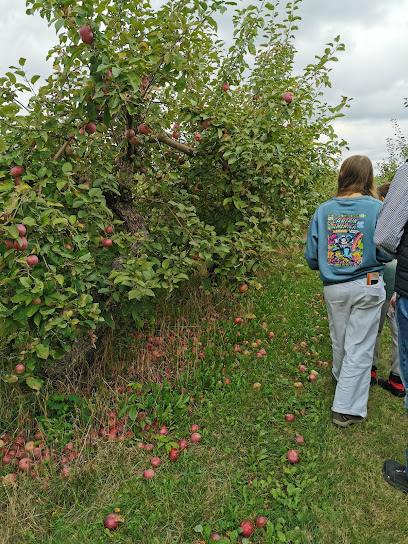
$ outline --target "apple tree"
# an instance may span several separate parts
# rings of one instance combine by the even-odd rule
[[[294,73],[295,38],[300,0],[294,0],[281,8],[278,1],[259,2],[234,12],[231,42],[228,48],[217,36],[217,22],[228,16],[235,2],[191,0],[171,1],[154,10],[148,0],[27,0],[27,14],[37,12],[56,29],[59,42],[48,54],[53,63],[53,73],[39,86],[39,76],[27,75],[24,58],[0,78],[0,333],[11,382],[26,378],[29,385],[39,387],[40,382],[32,378],[57,360],[74,363],[91,356],[108,326],[113,328],[117,315],[128,316],[140,325],[156,297],[167,295],[200,271],[205,290],[222,279],[236,286],[238,282],[255,283],[255,275],[270,250],[293,235],[314,194],[334,164],[343,142],[339,141],[330,124],[347,104],[345,97],[333,107],[323,101],[324,88],[330,86],[329,73],[337,53],[344,48],[337,36],[317,59],[298,74]],[[14,365],[24,362],[26,371],[20,379],[12,371]]]

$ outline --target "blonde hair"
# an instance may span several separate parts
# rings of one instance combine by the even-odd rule
[[[366,156],[360,155],[356,155],[350,157],[343,162],[341,166],[338,178],[338,185],[337,196],[344,196],[353,193],[360,193],[363,195],[371,196],[378,199],[378,194],[374,184],[373,166],[371,160]]]

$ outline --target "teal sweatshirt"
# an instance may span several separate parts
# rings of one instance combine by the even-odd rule
[[[374,234],[377,218],[382,202],[370,196],[360,196],[356,197],[346,198],[335,197],[319,206],[314,214],[310,224],[307,237],[306,248],[304,256],[310,268],[314,270],[319,270],[321,279],[324,285],[328,285],[356,280],[366,276],[368,272],[378,272],[383,275],[384,262],[392,261],[392,257],[385,253],[378,251],[374,243]]]

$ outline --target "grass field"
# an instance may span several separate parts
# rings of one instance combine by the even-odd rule
[[[2,430],[12,433],[31,424],[27,413],[35,413],[48,443],[52,441],[57,454],[66,442],[72,441],[79,456],[71,462],[71,476],[61,479],[59,463],[42,463],[36,479],[20,473],[15,484],[0,487],[1,542],[56,544],[74,543],[179,544],[209,543],[213,533],[223,535],[219,543],[249,543],[400,544],[408,542],[407,497],[386,484],[381,475],[382,462],[390,457],[404,463],[408,422],[403,402],[378,387],[371,388],[368,421],[341,431],[332,425],[330,409],[334,391],[330,368],[315,363],[330,360],[331,349],[320,280],[305,265],[300,251],[276,256],[269,272],[260,279],[263,288],[234,297],[218,295],[207,297],[201,294],[180,296],[176,305],[164,305],[148,339],[129,329],[115,332],[103,363],[105,378],[100,367],[93,382],[81,391],[62,384],[36,398],[27,396],[20,411],[14,407],[19,399],[3,390],[0,402]],[[109,440],[104,437],[93,438],[89,446],[80,444],[116,409],[136,438]],[[168,426],[168,436],[152,436],[153,452],[138,449],[137,443],[149,440],[140,434],[139,412],[147,413],[146,421]],[[189,446],[174,463],[168,459],[168,450],[183,437],[189,440],[191,424],[198,424],[202,440]],[[240,523],[260,515],[268,517],[267,527],[259,528],[247,539],[238,533]],[[383,331],[379,375],[389,375],[390,340],[387,326]],[[103,519],[116,508],[124,519],[116,531],[104,530]],[[155,455],[163,461],[151,481],[141,477]],[[299,370],[301,363],[319,373],[311,384]],[[299,462],[291,465],[285,457],[292,448],[299,452]],[[295,414],[294,422],[284,421],[287,413]],[[3,476],[11,471],[10,466],[1,466]],[[304,436],[304,444],[294,442],[297,435]],[[295,381],[304,382],[301,389],[294,388]],[[243,324],[234,325],[235,317],[242,318]],[[156,381],[167,374],[162,385]],[[267,354],[255,356],[263,348]]]

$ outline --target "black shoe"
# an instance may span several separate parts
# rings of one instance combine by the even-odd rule
[[[391,393],[395,396],[399,398],[401,398],[405,397],[406,393],[403,385],[396,382],[389,378],[387,379],[383,378],[379,378],[378,381],[378,385]]]
[[[405,466],[393,460],[385,460],[383,467],[382,472],[385,479],[391,486],[405,493],[408,493],[408,477],[405,472]]]
[[[365,418],[361,416],[351,415],[338,413],[333,411],[332,414],[332,418],[333,424],[337,427],[341,427],[343,428],[360,422],[365,420]]]
[[[370,386],[376,385],[378,383],[377,376],[377,368],[376,366],[372,366],[371,373],[371,377]]]

